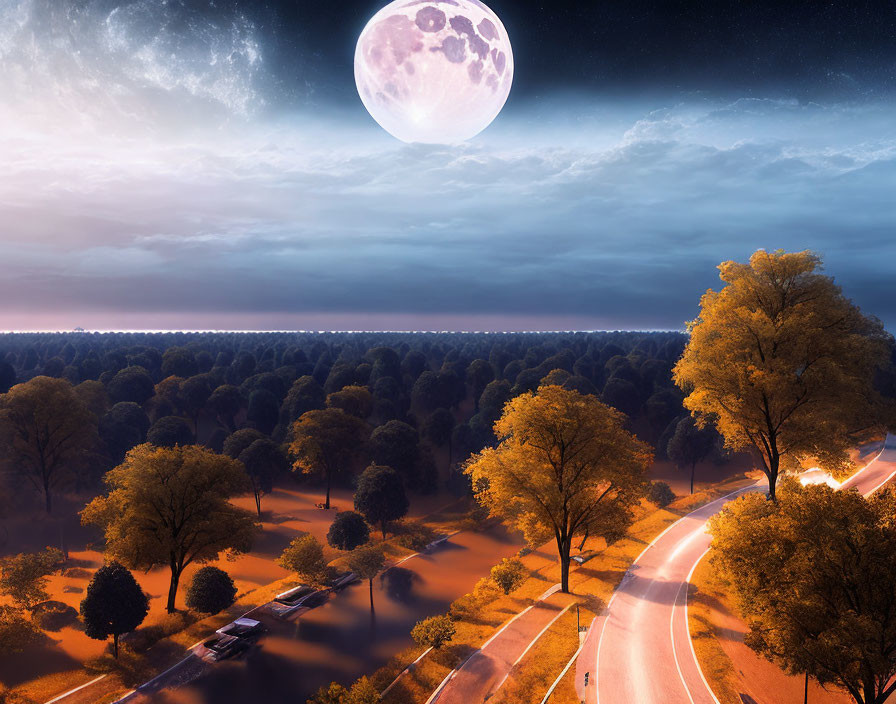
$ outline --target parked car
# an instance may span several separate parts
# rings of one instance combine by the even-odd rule
[[[245,639],[256,635],[260,635],[264,628],[263,624],[256,620],[244,617],[239,618],[217,630],[216,633],[220,635],[232,636]]]
[[[306,585],[301,585],[277,595],[265,608],[274,615],[282,618],[286,617],[305,605],[319,591],[313,587]]]
[[[197,656],[208,662],[216,662],[230,658],[240,654],[245,651],[250,647],[251,643],[245,639],[234,636],[221,635],[217,633],[209,639],[201,643],[195,650]]]
[[[196,649],[196,654],[204,660],[210,662],[216,662],[237,656],[249,649],[256,638],[263,632],[264,628],[260,622],[250,618],[239,618],[216,631],[213,636],[199,645]]]
[[[328,585],[331,590],[339,590],[359,580],[359,577],[353,572],[347,571],[336,574],[336,575],[327,581]]]

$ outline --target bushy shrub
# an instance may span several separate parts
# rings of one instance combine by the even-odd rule
[[[424,647],[431,647],[437,650],[451,641],[456,633],[456,627],[450,616],[440,615],[427,618],[417,623],[412,630],[411,635],[417,644]]]
[[[234,603],[237,591],[233,581],[227,572],[213,566],[207,566],[200,569],[194,576],[186,596],[186,604],[189,608],[202,613],[216,614],[228,608]]]
[[[439,536],[432,528],[421,523],[408,521],[404,521],[396,525],[394,529],[397,535],[396,542],[403,547],[416,552],[422,551]]]
[[[671,502],[675,500],[676,496],[668,484],[664,482],[655,482],[651,484],[648,496],[649,500],[660,508],[666,508]]]
[[[504,558],[501,563],[495,566],[491,569],[491,578],[495,583],[506,595],[520,587],[525,581],[528,574],[528,571],[521,561],[515,558]]]

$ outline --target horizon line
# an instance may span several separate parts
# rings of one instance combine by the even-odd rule
[[[634,332],[643,333],[682,333],[686,331],[671,329],[626,329],[619,328],[615,329],[590,329],[526,330],[323,330],[241,330],[219,329],[99,329],[45,330],[0,330],[0,335],[55,334],[143,334],[150,335],[173,334],[376,334],[557,334],[584,334]]]

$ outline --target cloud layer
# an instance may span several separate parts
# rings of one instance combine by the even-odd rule
[[[1,328],[134,327],[219,328],[678,328],[695,314],[700,293],[717,283],[715,267],[722,259],[746,259],[756,248],[815,249],[824,255],[829,271],[865,309],[896,325],[896,299],[890,294],[896,217],[896,149],[890,104],[826,105],[761,100],[604,104],[561,97],[503,119],[472,144],[448,148],[397,145],[363,115],[292,116],[278,121],[209,124],[208,129],[164,135],[116,130],[35,130],[25,121],[0,131],[5,174],[0,183]]]

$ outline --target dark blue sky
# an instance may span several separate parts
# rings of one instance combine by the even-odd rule
[[[896,2],[550,2],[493,1],[513,40],[517,74],[507,109],[484,134],[458,147],[407,146],[394,141],[371,120],[355,94],[351,63],[355,39],[378,3],[295,0],[281,3],[89,0],[0,0],[0,146],[6,174],[0,185],[1,328],[462,329],[679,328],[694,315],[702,291],[718,282],[714,266],[724,259],[745,259],[757,248],[815,249],[824,256],[828,270],[864,308],[896,326],[891,264],[896,256],[896,134],[894,128]]]

